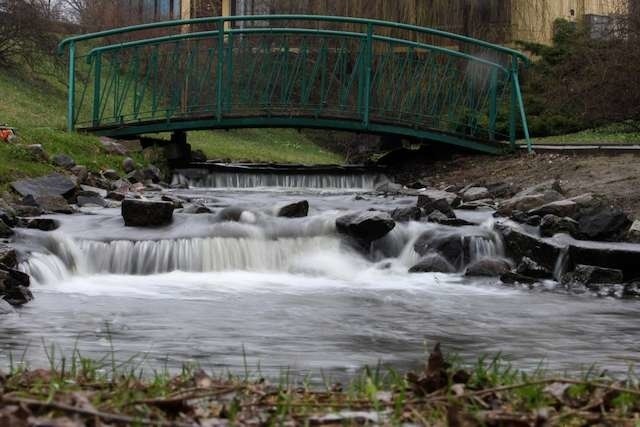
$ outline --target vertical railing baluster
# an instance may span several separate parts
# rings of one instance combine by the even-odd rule
[[[68,97],[68,104],[67,123],[67,127],[69,132],[73,131],[75,126],[75,118],[74,120],[75,112],[75,73],[76,51],[76,45],[74,41],[69,42],[69,64]]]
[[[216,95],[217,109],[216,115],[218,123],[222,121],[223,107],[223,84],[224,62],[224,46],[225,42],[224,39],[225,35],[224,28],[224,20],[220,19],[217,24],[218,30],[218,59],[216,81],[217,79],[217,91]]]
[[[490,81],[489,96],[489,137],[490,141],[495,141],[495,137],[497,117],[497,98],[498,68],[493,67],[491,71]]]
[[[102,54],[98,52],[95,56],[94,88],[93,107],[93,120],[92,122],[94,127],[98,127],[100,123],[101,97],[101,60]]]
[[[371,82],[374,52],[373,51],[373,44],[374,28],[372,23],[368,23],[367,28],[367,38],[365,58],[366,65],[365,68],[365,84],[364,97],[363,120],[363,126],[366,130],[369,128],[370,118],[371,90]]]

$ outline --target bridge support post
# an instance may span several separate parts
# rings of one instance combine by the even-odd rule
[[[170,166],[173,167],[183,167],[188,165],[191,161],[191,147],[187,142],[187,134],[183,131],[174,131],[171,136],[171,140],[164,148],[165,155]]]

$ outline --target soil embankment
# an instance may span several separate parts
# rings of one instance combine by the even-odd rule
[[[528,187],[550,179],[558,179],[567,196],[573,197],[587,192],[606,195],[613,204],[623,209],[636,218],[640,218],[640,154],[553,154],[523,154],[511,156],[456,155],[444,160],[435,160],[419,156],[405,162],[399,167],[392,167],[392,174],[399,183],[407,184],[418,181],[430,187],[465,186],[470,184],[481,185],[496,183],[509,183],[519,187]]]

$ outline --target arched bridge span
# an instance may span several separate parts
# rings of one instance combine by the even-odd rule
[[[389,22],[354,18],[298,15],[217,17],[146,24],[71,37],[63,41],[60,48],[68,50],[69,68],[68,128],[114,137],[125,137],[162,132],[249,127],[320,128],[403,136],[458,145],[486,152],[497,153],[514,144],[519,131],[529,138],[518,75],[520,68],[528,59],[519,52],[482,41],[433,29]]]

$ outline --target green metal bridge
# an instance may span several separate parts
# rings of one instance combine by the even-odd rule
[[[330,129],[406,137],[452,144],[491,153],[499,153],[514,146],[517,135],[529,136],[519,81],[519,68],[529,62],[520,52],[478,40],[433,29],[383,21],[341,17],[297,15],[269,15],[263,16],[214,17],[139,25],[68,38],[61,43],[60,51],[68,50],[68,129],[122,138],[162,132],[182,133],[189,130],[270,127]]]

